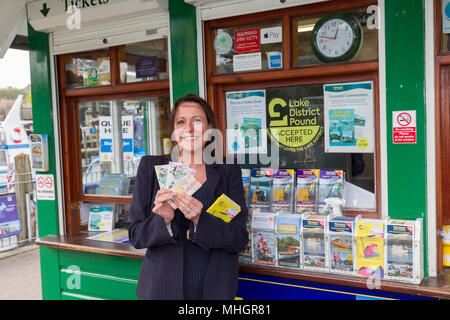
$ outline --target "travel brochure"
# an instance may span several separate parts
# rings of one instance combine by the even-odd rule
[[[249,193],[245,192],[246,197],[246,202],[253,208],[261,208],[276,211],[282,210],[300,213],[328,215],[332,213],[333,209],[327,202],[326,199],[336,198],[341,199],[343,204],[343,191],[345,179],[343,170],[303,169],[296,170],[292,169],[280,169],[258,168],[256,169],[243,169],[243,179],[244,191],[249,188]]]
[[[284,211],[275,212],[261,208],[255,208],[249,211],[251,217],[247,229],[249,233],[249,245],[240,255],[240,262],[270,265],[287,268],[298,269],[320,272],[327,272],[351,276],[398,281],[419,284],[423,278],[423,258],[421,248],[423,244],[422,219],[413,220],[370,219],[359,216],[353,217],[345,217],[332,215],[300,214]]]

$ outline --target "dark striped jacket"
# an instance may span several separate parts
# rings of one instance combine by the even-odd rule
[[[237,293],[238,285],[238,253],[244,249],[248,241],[248,234],[246,228],[246,223],[248,212],[245,202],[240,165],[235,164],[229,165],[212,164],[206,166],[206,174],[208,182],[208,206],[203,207],[195,233],[193,222],[190,223],[189,235],[190,239],[202,247],[210,249],[210,255],[208,265],[204,275],[203,292],[204,299],[233,299]],[[183,243],[186,237],[186,232],[181,230],[180,216],[181,212],[175,210],[175,217],[171,224],[173,238],[169,233],[162,217],[155,214],[151,210],[154,206],[154,199],[159,188],[154,166],[169,163],[167,158],[151,156],[146,156],[141,159],[138,170],[134,190],[132,204],[129,211],[131,224],[128,230],[131,244],[136,248],[147,248],[140,274],[136,293],[140,299],[183,299]],[[205,211],[223,192],[241,206],[241,212],[228,224]]]

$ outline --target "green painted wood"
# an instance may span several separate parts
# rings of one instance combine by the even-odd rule
[[[55,194],[57,194],[55,149],[54,140],[53,120],[52,97],[52,90],[50,72],[50,58],[48,34],[35,31],[29,23],[28,26],[28,33],[29,53],[32,103],[33,125],[33,132],[39,134],[48,134],[49,146],[48,144],[49,172],[36,172],[38,173],[53,174],[55,181]],[[37,200],[38,221],[39,235],[41,237],[48,235],[59,235],[58,206],[57,201],[43,200]]]
[[[63,267],[77,266],[82,270],[89,272],[107,274],[113,276],[128,278],[137,280],[141,269],[142,259],[137,259],[101,254],[90,253],[71,250],[60,250],[59,265]]]
[[[139,299],[136,295],[136,288],[142,263],[142,259],[127,258],[123,257],[69,250],[59,250],[59,269],[58,271],[60,279],[61,299],[79,299],[83,300],[88,299]]]
[[[43,300],[58,300],[61,298],[60,293],[59,267],[58,256],[59,250],[57,249],[46,247],[40,247],[40,257],[41,275],[42,297]]]
[[[195,7],[189,4],[185,4],[183,0],[169,0],[170,28],[170,35],[172,75],[172,83],[173,97],[174,101],[178,98],[188,93],[199,94],[198,79],[197,43],[196,24],[196,14]]]
[[[425,27],[424,4],[423,0],[397,0],[385,2],[386,70],[387,126],[388,200],[388,211],[390,218],[409,219],[423,218],[424,224],[424,248],[427,248],[426,241],[427,188],[426,155],[426,121],[425,98]],[[417,144],[393,144],[392,121],[392,111],[416,110],[417,120]],[[425,249],[425,271],[427,271],[427,255]]]
[[[139,298],[136,295],[137,280],[113,276],[106,274],[95,273],[84,271],[83,269],[74,271],[74,269],[66,269],[62,268],[60,271],[61,285],[62,292],[78,295],[82,295],[88,297],[106,299],[113,299],[134,300]]]

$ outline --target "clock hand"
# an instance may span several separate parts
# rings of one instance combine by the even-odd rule
[[[338,26],[337,30],[336,31],[335,35],[333,39],[336,40],[338,32],[339,32],[340,27]]]

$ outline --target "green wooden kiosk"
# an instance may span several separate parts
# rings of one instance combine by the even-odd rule
[[[383,280],[371,287],[365,278],[247,263],[242,262],[239,297],[245,299],[275,299],[268,284],[278,284],[280,288],[297,288],[289,294],[290,299],[303,299],[314,292],[325,299],[327,293],[336,292],[335,298],[450,298],[448,270],[442,268],[442,239],[438,233],[443,225],[450,223],[449,192],[446,163],[450,152],[446,141],[449,128],[449,43],[444,10],[449,1],[407,0],[289,0],[283,1],[247,0],[237,1],[215,0],[139,0],[79,1],[40,0],[27,2],[28,30],[34,127],[34,133],[49,134],[49,171],[36,173],[51,175],[54,181],[54,200],[38,200],[38,220],[43,299],[138,299],[135,292],[144,252],[126,244],[86,239],[98,232],[88,230],[88,211],[93,206],[107,207],[109,203],[117,215],[116,226],[126,228],[126,213],[131,201],[132,183],[139,157],[145,154],[167,154],[166,118],[172,102],[189,91],[205,97],[217,113],[222,130],[232,128],[228,92],[264,91],[267,104],[277,98],[287,101],[307,99],[323,108],[323,86],[327,84],[371,83],[374,105],[367,109],[366,122],[370,124],[370,152],[358,152],[324,153],[324,142],[317,137],[316,143],[280,147],[281,167],[297,169],[324,168],[346,170],[348,182],[363,190],[364,199],[344,209],[344,215],[411,220],[423,219],[423,280],[420,285]],[[350,56],[333,55],[339,59],[321,60],[310,44],[327,31],[313,29],[318,22],[332,24],[336,15],[351,17],[362,34],[352,45],[358,49]],[[413,142],[396,141],[394,113],[410,110],[415,122]],[[105,189],[104,176],[122,174],[127,185],[119,192]],[[131,118],[134,123],[133,150],[125,150],[126,122]],[[107,123],[122,129],[122,134],[107,135]],[[355,162],[359,160],[366,166],[357,174]],[[277,117],[275,113],[267,113],[267,123]],[[252,32],[256,38],[238,37]],[[112,148],[100,145],[112,140]],[[95,170],[100,172],[101,178],[92,177]],[[331,42],[341,35],[327,36]]]

